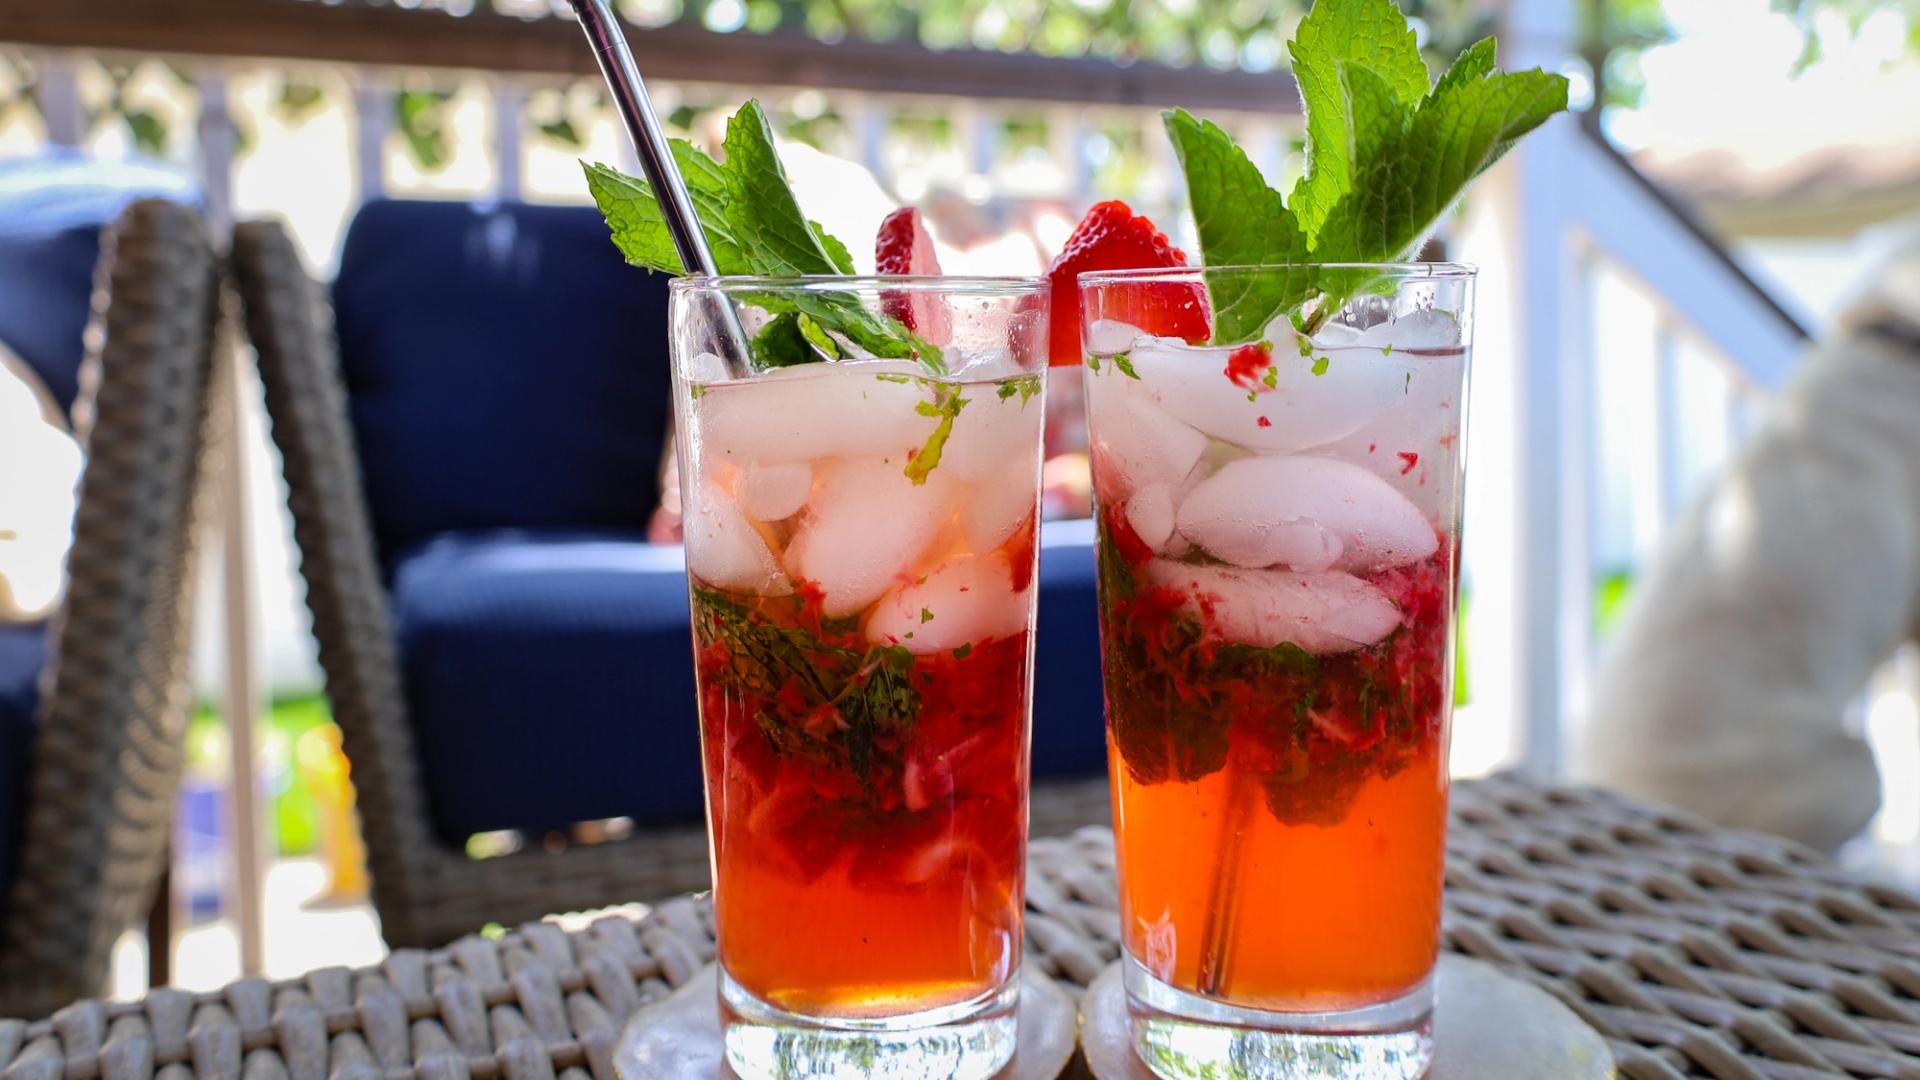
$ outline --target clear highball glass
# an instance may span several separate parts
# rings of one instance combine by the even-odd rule
[[[1038,507],[1048,291],[1044,280],[942,277],[681,279],[672,286],[673,377],[727,1061],[743,1078],[988,1078],[1013,1055],[1022,925]],[[919,356],[887,359],[872,354],[911,339]],[[747,358],[727,362],[741,333],[754,343]]]
[[[1432,977],[1439,943],[1466,396],[1474,271],[1461,265],[1273,266],[1103,272],[1081,275],[1088,421],[1097,516],[1102,657],[1128,999],[1138,1054],[1162,1078],[1418,1078],[1431,1060]],[[1251,340],[1222,346],[1151,336],[1153,313],[1205,304],[1215,315],[1252,297],[1282,295],[1311,280],[1355,299],[1274,320]]]

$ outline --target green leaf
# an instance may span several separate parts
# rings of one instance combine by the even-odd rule
[[[1492,36],[1480,40],[1462,52],[1427,97],[1432,97],[1452,91],[1464,83],[1483,78],[1493,71],[1497,57],[1497,42]]]
[[[848,275],[855,269],[848,249],[800,211],[775,150],[766,116],[757,102],[749,100],[730,121],[725,141],[726,162],[717,162],[685,140],[671,140],[672,149],[721,275]],[[917,358],[934,373],[945,372],[941,350],[893,319],[869,308],[850,291],[744,295],[739,298],[777,316],[750,343],[757,364],[776,366],[844,357],[847,351],[828,334],[837,333],[863,351],[883,358]],[[609,226],[613,240],[630,264],[671,274],[685,272],[661,210],[648,183],[603,165],[583,163],[590,191]],[[806,315],[811,327],[782,316]]]
[[[1410,255],[1471,181],[1505,154],[1515,141],[1567,106],[1567,81],[1561,76],[1537,70],[1459,78],[1436,90],[1404,123],[1391,115],[1384,82],[1367,68],[1349,66],[1343,71],[1353,109],[1366,119],[1355,127],[1352,144],[1361,163],[1352,188],[1337,205],[1314,243],[1314,257],[1321,261],[1394,261]],[[1349,291],[1360,283],[1346,282]]]
[[[1269,187],[1256,166],[1222,128],[1177,108],[1162,115],[1184,174],[1200,240],[1203,263],[1208,266],[1300,267],[1297,271],[1282,269],[1252,273],[1207,274],[1216,342],[1229,343],[1258,337],[1275,315],[1301,302],[1313,292],[1313,273],[1305,265],[1309,255],[1306,237],[1278,192]]]
[[[1340,72],[1342,64],[1358,64],[1376,71],[1394,98],[1409,108],[1426,96],[1431,76],[1419,52],[1416,35],[1393,0],[1319,0],[1300,23],[1289,49],[1305,112],[1309,149],[1307,169],[1288,202],[1304,231],[1313,236],[1351,184],[1356,162],[1349,154],[1351,118]]]
[[[629,264],[670,274],[685,272],[665,219],[647,181],[627,175],[605,165],[582,162],[589,189],[611,231],[613,241]],[[698,163],[716,170],[720,168],[695,148],[676,139],[675,148],[693,202],[714,255],[717,269],[723,274],[752,273],[734,240],[728,216],[724,186],[713,186],[714,176]]]
[[[916,485],[924,484],[928,475],[939,464],[945,444],[950,436],[955,418],[971,400],[960,396],[958,388],[950,384],[935,382],[933,400],[921,402],[916,406],[916,411],[924,416],[940,418],[938,423],[923,445],[911,458],[903,473]]]
[[[761,368],[776,368],[814,362],[820,360],[800,323],[802,316],[791,311],[780,315],[770,321],[756,333],[750,345],[755,365]]]
[[[843,243],[829,233],[817,222],[809,221],[809,226],[818,242],[828,255],[839,273],[845,275],[852,275],[857,272],[851,254]]]
[[[799,331],[806,340],[827,357],[831,359],[843,359],[847,355],[844,349],[818,322],[804,314],[796,315]]]
[[[768,119],[758,102],[750,98],[729,121],[723,144],[726,156],[725,178],[729,215],[753,273],[764,275],[834,274],[839,271],[798,205],[776,151]]]

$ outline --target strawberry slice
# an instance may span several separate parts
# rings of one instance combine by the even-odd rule
[[[1134,214],[1124,201],[1110,200],[1091,207],[1048,270],[1052,288],[1050,361],[1054,365],[1081,364],[1082,303],[1076,277],[1085,271],[1184,266],[1188,259],[1147,217]],[[1177,337],[1198,343],[1210,337],[1210,319],[1204,295],[1199,286],[1181,283],[1144,283],[1105,291],[1100,317],[1122,320],[1156,336]]]
[[[939,275],[941,271],[933,242],[916,208],[904,205],[891,213],[881,223],[876,242],[876,269],[879,274],[900,275]],[[951,337],[949,313],[938,294],[930,292],[910,293],[896,290],[882,294],[882,307],[885,312],[936,344],[945,345]]]

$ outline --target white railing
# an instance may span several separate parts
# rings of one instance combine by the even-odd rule
[[[1535,136],[1481,186],[1454,248],[1484,266],[1477,340],[1468,543],[1474,700],[1461,725],[1492,731],[1471,768],[1518,762],[1548,776],[1563,771],[1594,651],[1592,528],[1596,447],[1611,418],[1595,415],[1597,274],[1624,271],[1659,313],[1650,392],[1657,478],[1647,503],[1656,526],[1674,516],[1701,472],[1685,441],[1701,403],[1680,391],[1691,353],[1681,341],[1703,342],[1719,357],[1718,410],[1731,444],[1750,427],[1756,401],[1791,370],[1801,336],[1789,318],[1579,121],[1563,117]],[[263,535],[246,507],[273,507],[267,536],[281,536],[275,479],[265,475],[256,388],[236,365],[233,383],[255,445],[228,447],[233,459],[256,461],[255,475],[230,487],[225,542],[225,711],[232,723],[236,903],[245,972],[260,967],[258,802],[250,734],[259,711],[258,642],[246,539]],[[1150,153],[1139,192],[1099,192],[1172,198],[1176,175],[1153,109],[1010,100],[933,101],[953,120],[960,157],[970,175],[985,181],[1002,165],[1000,138],[1008,117],[1040,117],[1062,181],[1053,196],[1075,209],[1090,200],[1099,168],[1094,131],[1112,121],[1137,126]],[[246,62],[189,59],[199,96],[192,162],[204,175],[211,219],[232,221],[238,131],[228,94]],[[393,90],[401,73],[371,66],[349,69],[352,171],[360,199],[392,192]],[[466,74],[487,84],[490,191],[503,198],[532,194],[528,182],[527,76]],[[928,99],[886,93],[828,91],[849,135],[839,152],[863,164],[886,186],[898,181],[886,151],[894,115],[928,112]],[[79,143],[85,137],[78,53],[37,53],[45,128],[53,141]],[[1567,27],[1556,0],[1515,0],[1508,63],[1558,62]],[[1223,116],[1265,169],[1281,172],[1298,116],[1252,112]],[[287,552],[263,549],[251,555],[290,576]],[[746,95],[707,86],[716,99]]]

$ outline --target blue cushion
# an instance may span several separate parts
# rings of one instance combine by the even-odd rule
[[[39,698],[39,677],[46,658],[46,628],[38,624],[0,624],[0,912],[4,911],[13,860],[19,844],[24,809],[29,760]]]
[[[1106,749],[1096,601],[1096,571],[1092,520],[1047,522],[1042,525],[1039,611],[1037,617],[1031,760],[1035,778],[1100,775],[1106,771]]]
[[[625,816],[642,826],[701,820],[701,778],[685,577],[679,548],[641,543],[635,534],[505,530],[450,534],[400,553],[393,577],[393,609],[432,816],[442,838],[457,845],[472,833],[504,828],[545,829],[576,821]],[[1043,539],[1033,754],[1035,775],[1097,775],[1105,768],[1089,533],[1049,525]]]
[[[53,151],[39,157],[0,160],[0,337],[33,369],[69,416],[78,390],[78,373],[84,353],[82,335],[89,316],[94,269],[99,251],[101,230],[136,196],[158,195],[189,203],[198,202],[193,182],[170,166],[124,161],[91,161],[72,151]]]
[[[348,231],[333,294],[340,353],[374,529],[383,559],[443,532],[507,527],[641,530],[657,499],[657,473],[669,417],[666,278],[624,265],[596,211],[586,207],[376,200],[360,208]]]

